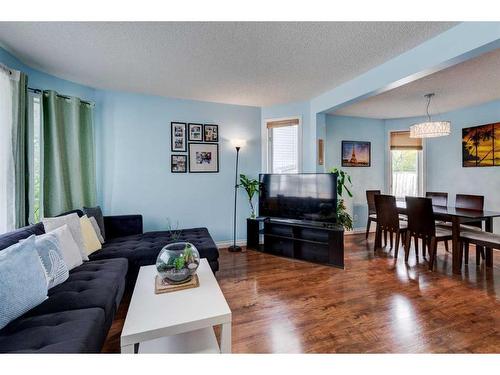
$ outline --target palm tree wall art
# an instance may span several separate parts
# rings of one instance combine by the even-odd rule
[[[499,123],[495,123],[472,127],[462,129],[462,145],[463,167],[475,167],[500,166],[500,121]]]

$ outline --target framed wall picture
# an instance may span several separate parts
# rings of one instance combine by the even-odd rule
[[[186,123],[176,122],[171,122],[171,151],[176,152],[187,152],[186,143]]]
[[[171,173],[186,173],[187,171],[187,155],[173,154],[171,156]]]
[[[371,143],[364,141],[342,141],[341,153],[342,163],[342,167],[371,167]]]
[[[218,159],[219,149],[218,144],[196,143],[189,143],[189,173],[215,173],[219,172],[219,163]]]
[[[204,127],[204,141],[207,142],[218,142],[218,125],[209,124],[205,124]]]
[[[192,123],[188,123],[188,140],[191,141],[199,142],[203,142],[203,124]]]
[[[462,129],[462,167],[483,167],[500,166],[500,122],[471,127]]]

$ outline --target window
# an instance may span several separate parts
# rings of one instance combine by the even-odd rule
[[[390,179],[391,193],[398,199],[404,199],[405,196],[421,196],[423,191],[422,139],[409,138],[409,131],[399,131],[397,132],[391,132],[390,139]]]
[[[29,190],[30,188],[29,195],[30,204],[29,221],[31,223],[35,223],[39,222],[42,216],[42,210],[41,193],[42,189],[41,182],[41,159],[42,155],[41,142],[42,116],[41,97],[41,93],[35,92],[30,92],[28,100],[28,116],[29,121],[28,126],[28,139],[30,140],[28,148],[29,170],[30,177]]]
[[[298,118],[278,120],[271,120],[266,123],[268,131],[268,171],[271,173],[298,173],[300,170],[299,143],[300,143],[300,122]]]

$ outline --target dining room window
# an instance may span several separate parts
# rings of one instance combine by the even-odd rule
[[[299,118],[288,118],[290,119],[268,120],[266,124],[268,135],[268,169],[269,173],[299,173],[300,171],[300,120]]]
[[[391,192],[396,198],[401,200],[408,196],[422,196],[423,192],[423,150],[422,139],[410,138],[410,131],[397,131],[390,133],[390,173],[389,177],[390,181]]]

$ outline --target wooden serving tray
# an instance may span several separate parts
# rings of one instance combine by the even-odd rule
[[[191,280],[185,283],[181,284],[169,284],[161,279],[159,275],[156,275],[155,280],[155,294],[168,293],[186,289],[195,288],[199,286],[199,281],[198,276],[196,273],[191,279]]]

